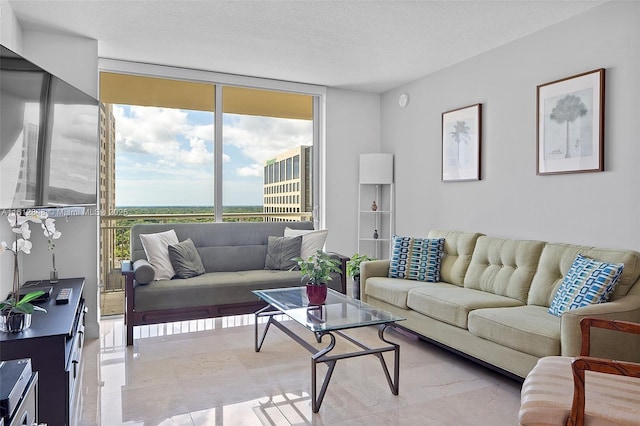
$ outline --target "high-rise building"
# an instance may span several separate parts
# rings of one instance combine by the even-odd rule
[[[100,103],[100,138],[99,167],[100,211],[102,216],[113,215],[116,210],[115,199],[115,120],[111,104]],[[115,220],[101,220],[102,229],[100,242],[101,246],[100,275],[107,290],[122,288],[123,282],[122,276],[119,270],[120,266],[119,261],[114,258],[116,241],[115,234]]]
[[[264,167],[263,213],[277,214],[266,219],[268,221],[290,221],[311,220],[313,206],[312,169],[312,146],[299,146],[283,153],[272,159],[267,161]],[[283,214],[278,217],[278,213]]]

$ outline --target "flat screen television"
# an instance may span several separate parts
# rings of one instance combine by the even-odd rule
[[[97,205],[97,166],[99,147],[99,108],[97,100],[1,45],[0,49],[0,209],[82,206]]]

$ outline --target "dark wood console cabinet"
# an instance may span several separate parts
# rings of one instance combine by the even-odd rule
[[[39,376],[38,389],[38,421],[50,425],[70,426],[78,382],[81,371],[82,348],[84,343],[84,333],[86,309],[83,296],[84,278],[72,278],[70,279],[60,279],[58,283],[52,284],[45,280],[36,285],[41,286],[51,285],[53,289],[50,299],[40,304],[48,313],[34,312],[31,327],[19,333],[0,333],[0,360],[6,360],[24,358],[31,358],[33,371],[37,371]],[[55,301],[58,291],[63,288],[72,288],[72,295],[68,304],[56,305]],[[29,282],[24,285],[33,286],[35,282]]]

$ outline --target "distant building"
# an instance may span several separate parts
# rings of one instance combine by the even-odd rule
[[[290,221],[311,220],[313,205],[312,176],[312,146],[300,146],[283,153],[272,159],[267,161],[264,167],[263,212],[277,215],[264,219],[268,221]],[[278,217],[278,213],[283,214]]]

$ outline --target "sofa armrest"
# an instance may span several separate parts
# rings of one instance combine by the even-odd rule
[[[377,277],[387,277],[389,269],[390,261],[389,259],[379,260],[365,261],[360,264],[360,296],[362,301],[366,302],[366,282],[368,278]]]
[[[585,317],[592,317],[640,323],[640,295],[627,295],[617,300],[583,307],[565,312],[561,318],[561,355],[574,357],[579,355],[581,351],[582,338],[580,322]],[[591,338],[591,348],[597,352],[596,357],[640,362],[640,338],[616,333],[607,333],[603,330],[593,330]]]
[[[334,252],[327,252],[331,257],[336,259],[340,261],[341,277],[341,293],[346,294],[347,292],[347,287],[346,280],[347,276],[346,271],[346,263],[350,258],[341,254]]]

